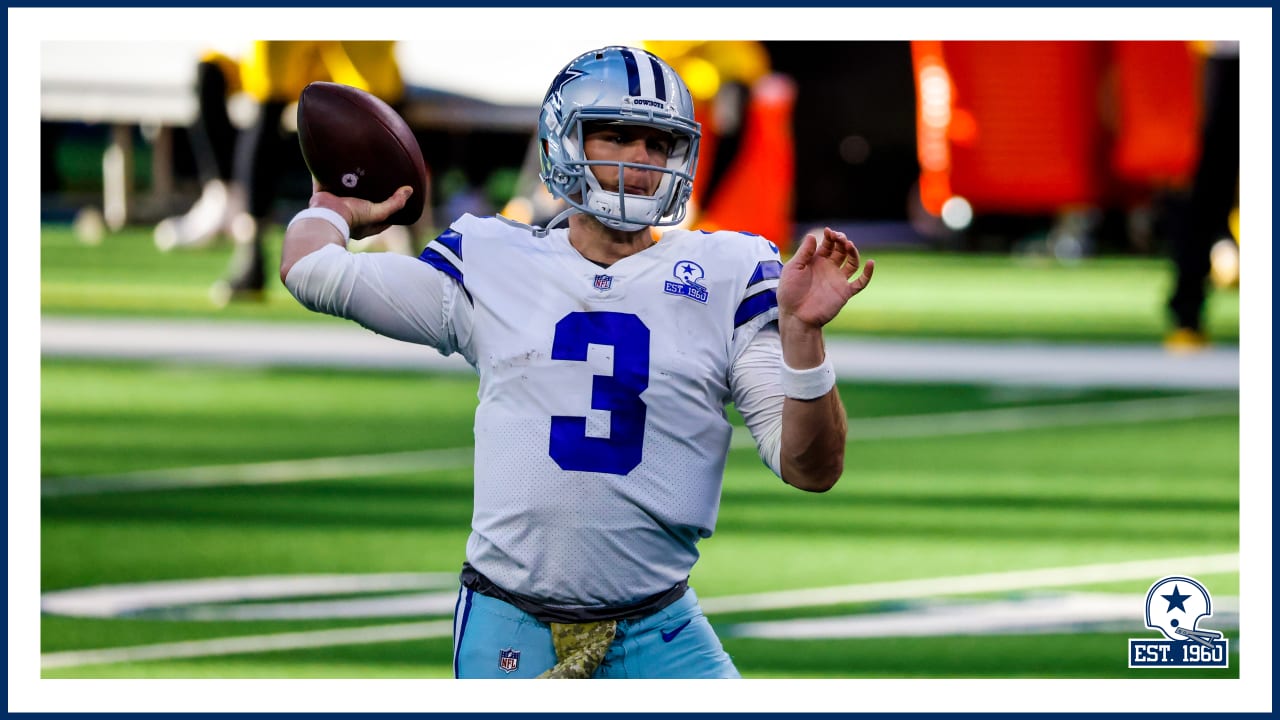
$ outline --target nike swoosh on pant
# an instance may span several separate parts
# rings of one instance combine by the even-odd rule
[[[664,642],[670,643],[686,626],[690,624],[691,620],[686,620],[685,622],[674,629],[670,631],[661,631],[661,636]]]

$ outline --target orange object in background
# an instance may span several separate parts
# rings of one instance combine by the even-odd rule
[[[1152,186],[1182,186],[1189,181],[1199,155],[1200,90],[1198,61],[1189,43],[1174,41],[1125,41],[1111,43],[1115,77],[1115,133],[1110,165],[1119,181]]]
[[[1069,207],[1108,205],[1118,187],[1136,185],[1149,190],[1185,181],[1195,164],[1199,107],[1195,64],[1185,42],[1022,41],[919,41],[911,43],[917,90],[917,128],[922,206],[936,217],[948,199],[957,195],[968,201],[975,214],[1053,214]]]
[[[784,251],[791,245],[795,174],[795,147],[792,117],[796,93],[795,82],[785,76],[770,72],[770,59],[762,43],[754,41],[645,41],[644,46],[671,64],[687,83],[695,102],[695,115],[703,129],[687,227],[709,231],[721,229],[752,232],[764,236]],[[739,116],[725,117],[722,104],[736,106],[741,100],[733,94],[740,91],[747,95]],[[712,185],[713,168],[718,162],[724,169]],[[738,139],[727,148],[723,140],[731,133]],[[723,159],[717,155],[732,152]]]
[[[1097,122],[1097,88],[1105,54],[1101,42],[989,42],[961,41],[934,43],[928,49],[921,43],[913,43],[917,66],[917,83],[933,83],[935,96],[942,81],[937,77],[943,72],[951,90],[946,118],[941,117],[937,96],[921,98],[921,112],[929,108],[933,114],[920,120],[929,125],[931,143],[946,142],[946,166],[941,167],[935,158],[921,158],[923,167],[946,174],[949,194],[964,197],[976,212],[1046,212],[1065,205],[1097,202],[1102,192],[1100,152],[1103,127]],[[926,208],[936,215],[947,198],[933,195]],[[931,68],[932,77],[921,75]]]
[[[761,79],[752,87],[747,109],[742,140],[734,163],[720,181],[716,191],[703,206],[694,227],[710,231],[719,229],[744,230],[764,236],[783,250],[788,250],[792,241],[793,188],[795,176],[794,139],[792,133],[791,118],[796,92],[794,82],[785,76],[774,74]]]
[[[940,216],[943,204],[952,196],[950,180],[951,160],[949,132],[952,124],[954,85],[948,73],[943,54],[943,43],[938,41],[915,41],[911,46],[916,92],[916,118],[917,154],[921,169],[919,184],[921,205],[932,215]]]

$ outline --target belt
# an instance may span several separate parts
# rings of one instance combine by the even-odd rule
[[[498,586],[468,563],[464,563],[460,576],[461,584],[477,593],[506,602],[529,614],[539,621],[546,623],[580,623],[607,620],[633,620],[645,617],[666,608],[681,598],[688,589],[687,578],[668,589],[645,598],[635,603],[619,606],[585,607],[568,607],[548,605],[535,600],[506,590]]]

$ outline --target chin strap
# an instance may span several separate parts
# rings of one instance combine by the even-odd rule
[[[544,227],[538,228],[534,228],[534,235],[537,237],[544,237],[562,221],[574,214],[583,213],[581,209],[573,207],[569,207],[554,217],[546,223]]]

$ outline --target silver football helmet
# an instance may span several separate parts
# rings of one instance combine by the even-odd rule
[[[630,231],[652,226],[675,225],[683,220],[692,190],[701,131],[694,118],[693,99],[684,82],[666,62],[643,49],[610,46],[582,54],[567,65],[552,82],[544,98],[539,121],[540,177],[552,194],[568,203],[570,208],[548,224],[548,228],[573,211],[590,214],[609,227]],[[598,122],[639,125],[659,128],[671,134],[674,141],[665,167],[627,162],[589,161],[584,153],[584,124]],[[657,191],[651,196],[626,193],[622,175],[629,167],[664,173]],[[620,177],[617,191],[603,189],[590,167],[594,165],[618,165]]]

